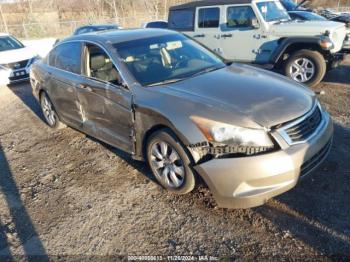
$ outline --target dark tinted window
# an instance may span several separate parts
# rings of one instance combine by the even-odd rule
[[[247,6],[241,6],[239,7],[229,7],[227,13],[227,26],[231,28],[240,27],[250,27],[250,20],[251,20],[256,17],[254,12],[251,7]]]
[[[157,22],[149,22],[146,27],[147,28],[159,28],[163,29],[168,28],[168,23],[166,22],[159,21]]]
[[[4,37],[0,37],[0,52],[2,51],[6,51],[16,49],[22,48],[24,47],[19,41],[12,37],[8,36]]]
[[[74,73],[80,74],[81,72],[81,44],[79,43],[65,43],[63,44],[58,46],[53,50],[50,52],[49,59],[49,65],[67,71]]]
[[[218,8],[204,8],[199,10],[198,19],[198,27],[201,28],[215,28],[219,27],[220,15],[220,9]]]
[[[182,30],[191,30],[192,32],[194,25],[194,14],[193,10],[188,10],[184,9],[186,10],[178,10],[172,11],[170,12],[169,23],[169,28],[173,29]]]
[[[86,27],[84,28],[78,29],[75,33],[75,35],[78,35],[88,33],[93,31],[93,29],[91,28]]]

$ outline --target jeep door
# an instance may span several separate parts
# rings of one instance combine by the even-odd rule
[[[261,25],[259,28],[253,27],[251,22],[254,18],[257,22],[257,17],[251,5],[230,5],[225,7],[225,22],[221,29],[221,46],[223,54],[222,55],[227,59],[245,62],[253,62],[264,63],[268,62],[271,52],[265,53],[264,46],[267,37],[264,33]]]
[[[76,86],[81,82],[81,42],[68,42],[66,43],[60,44],[51,51],[49,55],[48,64],[49,64],[47,74],[45,77],[45,88],[53,104],[61,119],[62,120],[69,125],[79,129],[82,124],[82,118],[77,96]]]
[[[188,34],[196,40],[207,46],[215,52],[221,55],[220,40],[220,36],[221,14],[221,10],[224,6],[212,6],[208,7],[202,7],[196,9],[195,22],[195,32]]]
[[[111,57],[104,48],[95,44],[89,43],[84,44],[84,58],[83,67],[84,81],[77,88],[79,101],[82,107],[83,117],[83,131],[105,142],[128,152],[133,152],[132,135],[133,129],[132,106],[132,93],[123,84],[118,70],[114,64]]]

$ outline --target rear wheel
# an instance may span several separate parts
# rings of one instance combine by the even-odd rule
[[[196,184],[195,176],[190,167],[190,160],[188,156],[180,142],[170,130],[164,129],[153,134],[148,140],[146,151],[147,153],[147,161],[156,179],[163,187],[172,192],[179,194],[186,194],[192,191]]]
[[[324,77],[326,73],[327,67],[326,62],[324,58],[320,53],[316,51],[306,50],[301,50],[292,54],[286,62],[284,67],[284,71],[285,75],[289,77],[295,81],[313,87],[320,83]]]
[[[46,92],[43,92],[40,97],[40,102],[43,114],[45,118],[46,122],[51,128],[55,129],[59,129],[65,127],[60,121],[52,103]]]

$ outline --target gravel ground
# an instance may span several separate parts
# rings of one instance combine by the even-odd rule
[[[0,255],[24,259],[21,255],[38,256],[45,261],[49,257],[79,259],[94,258],[98,260],[103,256],[128,255],[205,255],[223,258],[228,257],[241,260],[265,259],[284,260],[290,258],[294,260],[345,260],[350,258],[350,82],[350,62],[331,72],[317,90],[323,89],[328,94],[320,99],[331,113],[335,121],[335,139],[331,156],[321,168],[291,191],[268,202],[265,206],[247,210],[228,210],[217,208],[208,190],[202,187],[187,196],[176,196],[163,190],[152,181],[150,172],[144,163],[133,161],[128,155],[69,128],[53,132],[43,123],[39,107],[31,94],[31,89],[28,84],[0,88]]]

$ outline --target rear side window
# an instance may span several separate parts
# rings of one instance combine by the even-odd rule
[[[201,8],[203,9],[199,9],[198,16],[198,27],[201,28],[217,28],[219,27],[220,17],[220,9],[218,8]]]
[[[229,7],[227,10],[227,26],[231,28],[237,28],[251,27],[250,22],[253,18],[256,18],[255,14],[253,10],[250,6],[241,6],[239,7]]]
[[[72,42],[74,43],[65,43],[58,46],[53,50],[50,52],[49,59],[49,65],[56,68],[70,72],[78,74],[81,74],[81,44],[77,42]]]
[[[184,9],[182,10],[176,10],[170,11],[169,20],[169,28],[177,30],[189,31],[193,31],[194,29],[194,11],[189,9]]]

